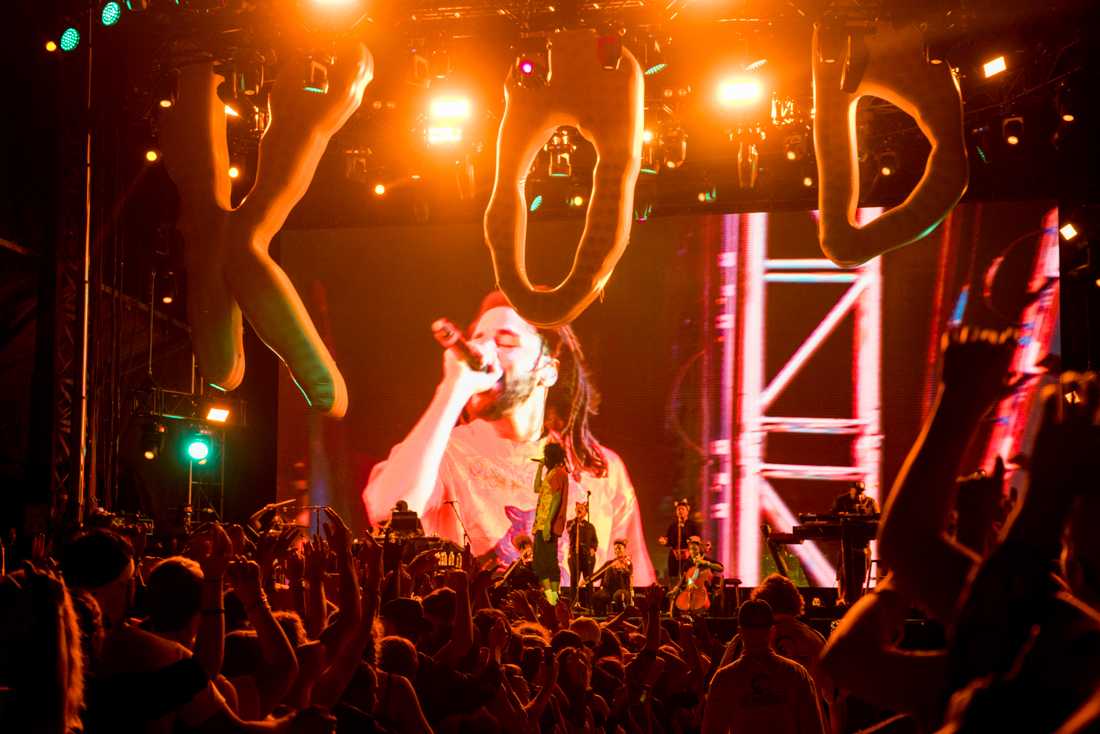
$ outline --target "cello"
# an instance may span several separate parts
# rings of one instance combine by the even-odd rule
[[[701,554],[697,555],[693,554],[691,560],[693,565],[685,570],[678,586],[678,592],[675,597],[674,604],[675,609],[686,612],[699,612],[708,610],[710,606],[710,584],[715,571],[721,571],[721,565],[706,560]]]

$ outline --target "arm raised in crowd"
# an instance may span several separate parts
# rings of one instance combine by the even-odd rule
[[[330,506],[323,509],[329,519],[324,525],[329,545],[336,557],[339,587],[338,591],[339,613],[334,622],[324,629],[320,636],[326,650],[326,659],[332,660],[337,652],[352,639],[360,624],[362,614],[359,585],[350,543],[350,532],[342,520]]]
[[[298,665],[294,650],[283,629],[276,620],[261,585],[260,568],[256,562],[241,559],[233,567],[234,587],[244,606],[249,622],[256,633],[263,661],[254,676],[260,718],[269,714],[290,689],[298,673]]]
[[[382,571],[382,549],[369,534],[364,540],[361,556],[366,572],[362,591],[361,614],[350,640],[338,648],[332,661],[314,690],[313,704],[330,708],[338,702],[358,668],[367,645],[373,640],[373,626],[377,610]]]
[[[878,554],[883,565],[893,571],[895,589],[945,624],[951,624],[962,591],[978,559],[976,554],[945,536],[948,511],[963,455],[983,415],[1005,394],[1005,375],[1016,344],[1012,330],[996,331],[959,327],[945,336],[943,384],[937,395],[931,414],[900,472],[885,508],[879,532]]]

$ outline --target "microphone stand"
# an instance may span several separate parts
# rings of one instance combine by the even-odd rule
[[[447,501],[446,504],[450,505],[462,530],[463,536],[463,542],[464,550],[471,553],[471,545],[467,530],[460,513],[457,510],[457,501]]]
[[[572,579],[574,590],[574,594],[573,609],[580,607],[580,601],[581,589],[580,584],[582,572],[580,561],[580,547],[581,543],[580,534],[581,528],[580,523],[580,519],[575,516],[573,523],[574,525],[570,540],[576,543],[571,543],[574,559],[574,567],[577,573],[577,579]],[[586,489],[586,498],[585,505],[589,508],[591,490]]]

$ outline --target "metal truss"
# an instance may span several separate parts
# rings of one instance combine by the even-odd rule
[[[746,585],[756,585],[760,576],[761,520],[768,519],[778,531],[787,532],[798,521],[769,481],[775,479],[798,479],[831,482],[865,481],[868,495],[878,500],[882,457],[880,381],[881,359],[881,264],[878,258],[857,269],[842,270],[826,259],[769,259],[767,253],[767,213],[723,216],[721,244],[718,253],[719,289],[711,352],[717,353],[716,381],[718,418],[710,432],[710,468],[703,511],[713,522],[719,560]],[[851,418],[768,415],[770,407],[849,313],[856,319],[852,356],[853,404]],[[768,283],[847,284],[847,290],[770,381],[765,381],[765,294]],[[850,435],[852,441],[850,466],[767,463],[763,449],[768,435],[783,433]],[[814,542],[793,547],[808,573],[819,584],[832,585],[836,570]],[[872,220],[881,210],[861,210],[860,223]]]

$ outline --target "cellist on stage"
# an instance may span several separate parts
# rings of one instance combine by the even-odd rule
[[[709,609],[713,583],[720,583],[724,568],[722,564],[704,556],[704,542],[697,536],[692,536],[688,542],[689,559],[685,562],[685,568],[678,583],[671,593],[673,610],[696,613],[704,612]]]

